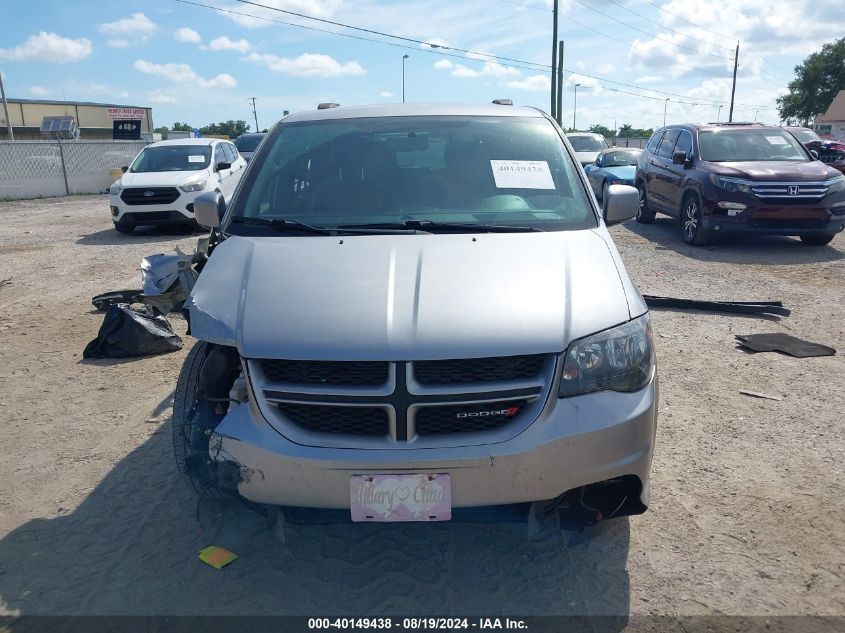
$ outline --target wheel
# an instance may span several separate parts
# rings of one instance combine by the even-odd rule
[[[636,217],[636,221],[640,223],[647,224],[654,223],[656,212],[651,210],[648,205],[647,200],[645,184],[641,181],[637,183],[637,188],[639,196],[638,203],[638,207]]]
[[[700,200],[696,194],[688,194],[684,199],[680,216],[681,227],[684,241],[689,244],[694,245],[705,245],[710,239],[710,233],[703,228],[703,217]]]
[[[828,233],[824,234],[817,234],[801,235],[799,236],[802,242],[807,245],[822,246],[830,243],[836,235],[836,233]]]
[[[115,230],[122,234],[133,234],[135,230],[135,225],[133,224],[124,223],[120,222],[116,222],[114,225]]]

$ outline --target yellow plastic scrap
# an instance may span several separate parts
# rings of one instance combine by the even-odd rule
[[[230,551],[218,546],[209,546],[199,551],[199,556],[200,560],[213,567],[219,570],[234,561],[238,556]]]

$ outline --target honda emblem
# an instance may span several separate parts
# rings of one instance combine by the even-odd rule
[[[799,191],[799,186],[795,185],[791,185],[787,187],[787,191],[788,195],[792,196],[794,195],[798,195]]]

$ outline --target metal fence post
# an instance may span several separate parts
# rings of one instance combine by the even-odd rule
[[[70,195],[68,183],[67,173],[64,154],[62,144],[57,134],[56,139],[59,146],[61,163],[66,193],[66,195]]]

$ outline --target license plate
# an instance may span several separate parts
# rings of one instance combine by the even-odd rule
[[[407,475],[355,475],[350,478],[351,519],[356,522],[402,522],[425,521],[445,521],[451,519],[451,480],[449,474],[409,474]]]

